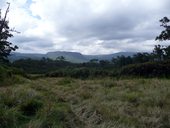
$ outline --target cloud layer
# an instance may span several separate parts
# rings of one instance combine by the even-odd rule
[[[170,16],[170,1],[168,0],[118,0],[78,0],[53,0],[49,2],[49,0],[10,0],[11,6],[9,16],[10,26],[15,28],[22,33],[20,34],[16,34],[12,41],[20,47],[19,51],[24,52],[37,52],[41,53],[44,52],[61,50],[64,51],[75,51],[80,52],[86,54],[104,54],[117,52],[122,51],[151,51],[154,45],[158,43],[154,41],[154,38],[160,33],[161,29],[158,20],[165,16]],[[0,8],[5,9],[5,0],[0,3]]]

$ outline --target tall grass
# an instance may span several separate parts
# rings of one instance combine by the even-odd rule
[[[0,86],[5,86],[14,85],[16,83],[21,83],[25,81],[23,80],[27,80],[22,77],[26,77],[26,74],[22,71],[18,69],[10,67],[4,66],[0,66]]]
[[[170,80],[166,79],[115,79],[107,78],[83,80],[70,78],[41,78],[33,80],[26,80],[12,86],[0,86],[0,127],[5,128],[53,128],[169,128],[170,126],[170,110],[169,112],[170,104]]]

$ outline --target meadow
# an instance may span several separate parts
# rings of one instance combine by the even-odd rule
[[[130,78],[132,79],[124,78],[93,78],[84,80],[66,77],[52,77],[54,78],[46,77],[33,77],[30,79],[15,75],[15,82],[8,84],[2,84],[0,87],[0,128],[170,128],[170,80],[161,78],[151,78],[147,79],[141,78]]]

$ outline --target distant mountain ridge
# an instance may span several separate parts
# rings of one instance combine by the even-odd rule
[[[85,56],[80,53],[76,52],[71,52],[61,51],[57,51],[55,52],[49,52],[46,54],[46,58],[56,59],[57,57],[61,56],[65,57],[66,60],[72,62],[79,63],[83,62],[87,62],[88,60]]]
[[[18,60],[21,59],[29,59],[27,58],[35,59],[39,60],[40,59],[43,57],[48,58],[55,60],[56,58],[61,56],[65,57],[66,60],[74,63],[80,63],[87,62],[92,59],[105,60],[112,60],[110,59],[115,58],[119,56],[123,56],[122,55],[127,57],[128,56],[132,56],[137,53],[133,52],[120,52],[112,54],[96,55],[84,55],[78,52],[74,52],[60,51],[56,51],[54,52],[49,52],[45,54],[29,53],[12,53],[10,57],[8,58],[12,61]]]
[[[92,59],[105,60],[112,60],[110,59],[115,58],[119,56],[123,56],[122,55],[126,57],[131,56],[132,56],[137,53],[133,52],[119,52],[117,53],[110,54],[98,55],[86,55],[84,56],[90,60]]]

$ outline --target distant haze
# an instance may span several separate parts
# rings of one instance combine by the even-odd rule
[[[170,0],[1,0],[0,7],[3,11],[3,15],[6,8],[6,1],[10,2],[11,6],[8,18],[10,22],[10,26],[16,28],[16,30],[21,32],[21,34],[14,34],[14,38],[10,39],[13,43],[19,46],[18,52],[31,53],[44,53],[52,51],[63,51],[80,52],[84,54],[90,54],[94,55],[101,54],[107,54],[119,52],[125,52],[129,51],[132,52],[151,51],[156,44],[161,43],[154,40],[156,36],[160,33],[162,29],[160,26],[159,20],[165,16],[170,17]],[[166,44],[167,46],[168,42],[164,42],[160,44]]]
[[[63,56],[65,59],[65,60],[70,62],[77,63],[87,62],[91,60],[92,59],[103,60],[107,60],[111,61],[113,57],[114,58],[117,58],[118,56],[122,56],[122,55],[126,57],[128,56],[132,56],[137,53],[131,52],[121,52],[113,54],[97,55],[84,55],[80,53],[76,52],[63,52],[58,51],[54,52],[49,52],[45,54],[29,53],[12,53],[10,57],[9,56],[10,61],[13,61],[21,59],[30,59],[39,60],[43,58],[43,57],[48,58],[55,60],[59,57]]]

